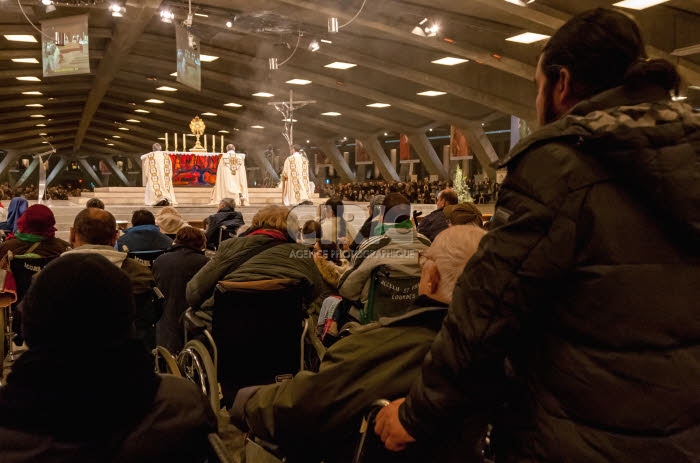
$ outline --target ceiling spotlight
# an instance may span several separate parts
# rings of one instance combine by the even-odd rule
[[[174,18],[174,13],[169,10],[163,9],[165,10],[161,10],[160,14],[161,20],[162,21],[166,23],[171,23]]]
[[[231,28],[233,24],[232,21],[227,21],[226,23],[226,27]]]
[[[412,34],[424,37],[436,37],[439,27],[435,22],[431,23],[427,18],[423,18],[418,25],[413,28],[411,32]]]
[[[278,68],[278,62],[277,58],[269,58],[268,63],[269,61],[269,69],[272,70],[277,70]]]
[[[122,17],[124,12],[125,12],[126,8],[116,3],[114,3],[110,6],[110,10],[111,12],[113,17]]]
[[[56,9],[55,5],[52,2],[47,5],[45,10],[47,14],[48,13],[51,13],[55,11]]]
[[[528,5],[534,2],[536,0],[505,0],[506,2],[514,4],[523,7]]]
[[[46,6],[52,4],[52,0],[42,0],[42,4]]]
[[[339,29],[339,25],[338,18],[336,17],[330,17],[328,20],[328,32],[331,33],[338,33]]]
[[[314,52],[319,50],[320,49],[320,45],[318,41],[314,40],[312,40],[309,44],[309,46],[308,47],[310,51]]]

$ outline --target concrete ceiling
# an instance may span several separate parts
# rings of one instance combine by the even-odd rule
[[[43,132],[62,155],[144,153],[163,133],[187,132],[190,119],[209,110],[218,116],[203,116],[209,136],[225,129],[227,142],[281,143],[282,117],[268,102],[288,100],[292,89],[295,99],[316,101],[295,112],[295,135],[324,144],[345,137],[371,137],[383,132],[423,132],[429,128],[453,124],[464,126],[505,123],[511,113],[530,121],[534,119],[534,69],[543,41],[528,45],[505,41],[507,37],[527,31],[549,35],[572,15],[595,6],[612,6],[613,0],[539,0],[524,8],[502,0],[369,0],[323,0],[204,0],[191,3],[194,21],[190,31],[201,39],[200,52],[220,59],[202,65],[202,88],[199,92],[179,83],[170,74],[176,71],[175,24],[162,23],[159,10],[167,8],[174,12],[176,24],[187,18],[189,2],[170,0],[128,0],[123,18],[112,17],[104,0],[76,0],[72,3],[92,6],[69,6],[57,1],[56,11],[47,13],[40,0],[0,0],[0,34],[32,34],[40,43],[13,42],[0,38],[0,150],[30,153],[47,149],[39,134]],[[41,35],[30,23],[40,27],[42,20],[87,13],[89,18],[90,75],[43,77],[41,64],[12,63],[11,58],[41,58]],[[700,0],[673,0],[642,11],[625,10],[641,23],[650,55],[668,57],[671,50],[700,43]],[[699,107],[700,95],[687,85],[700,85],[700,53],[679,58],[671,57],[686,80],[684,90]],[[423,17],[441,24],[437,37],[421,37],[410,33]],[[464,64],[444,67],[430,62],[450,55],[470,60]],[[353,20],[334,35],[327,32],[328,17],[337,16],[341,25]],[[334,60],[358,64],[347,71],[323,67]],[[307,48],[311,40],[332,40],[313,53]],[[272,72],[267,65],[271,56],[287,62]],[[417,96],[423,90],[440,90],[448,94],[435,97]],[[313,81],[304,87],[285,83],[294,78]],[[37,76],[42,82],[19,82],[18,76]],[[251,96],[260,90],[276,95],[270,99]],[[375,101],[392,105],[383,109],[366,107]],[[145,103],[150,97],[166,101],[161,106]],[[178,88],[177,92],[156,91],[162,85]],[[321,116],[321,112],[341,112],[339,117]],[[22,95],[27,91],[40,91],[42,96]],[[227,102],[242,104],[240,108],[224,107]],[[33,103],[43,104],[43,108],[26,107]],[[136,113],[136,109],[149,110],[148,114]],[[42,119],[29,116],[42,113]]]

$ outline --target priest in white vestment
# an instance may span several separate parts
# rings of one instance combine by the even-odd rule
[[[293,147],[293,153],[285,160],[281,178],[281,185],[283,193],[283,201],[285,206],[294,206],[304,201],[309,200],[313,192],[309,179],[308,170],[309,166],[308,159],[302,153],[302,147],[296,143]]]
[[[146,206],[165,205],[177,206],[177,202],[172,181],[172,163],[169,155],[162,151],[162,147],[158,142],[152,145],[152,152],[145,154],[141,156],[142,166],[142,179],[145,186],[145,197],[144,201]],[[163,201],[167,199],[167,204]]]
[[[216,183],[211,193],[210,204],[218,205],[223,198],[230,198],[234,199],[236,206],[245,206],[249,205],[248,193],[247,176],[245,165],[245,153],[236,153],[234,144],[228,144],[226,147],[226,153],[222,154],[218,164],[217,171]]]

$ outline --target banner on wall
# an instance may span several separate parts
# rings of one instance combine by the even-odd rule
[[[315,165],[318,167],[332,167],[332,164],[328,156],[321,150],[317,150],[314,154],[315,158]]]
[[[407,135],[405,134],[400,134],[399,149],[399,163],[414,163],[419,161],[413,154],[411,149],[411,145]]]
[[[466,137],[461,129],[451,124],[450,145],[450,160],[457,160],[470,159],[473,157],[469,155],[469,145]]]
[[[74,16],[44,20],[41,25],[42,39],[42,59],[43,77],[83,74],[90,74],[88,27],[88,14]]]
[[[176,81],[192,88],[201,92],[201,63],[199,49],[199,38],[189,33],[184,27],[176,26],[177,73]]]
[[[361,165],[372,164],[372,160],[370,158],[369,154],[365,145],[360,139],[355,139],[355,165]]]

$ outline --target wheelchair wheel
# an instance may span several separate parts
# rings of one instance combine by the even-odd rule
[[[218,413],[220,403],[218,382],[217,382],[216,369],[212,361],[210,353],[201,341],[194,339],[187,342],[177,358],[177,364],[184,377],[191,381],[201,388],[202,392],[207,396],[214,411]]]
[[[153,351],[154,356],[155,372],[176,375],[174,376],[182,377],[180,369],[173,355],[168,350],[168,349],[162,346],[157,346]]]

